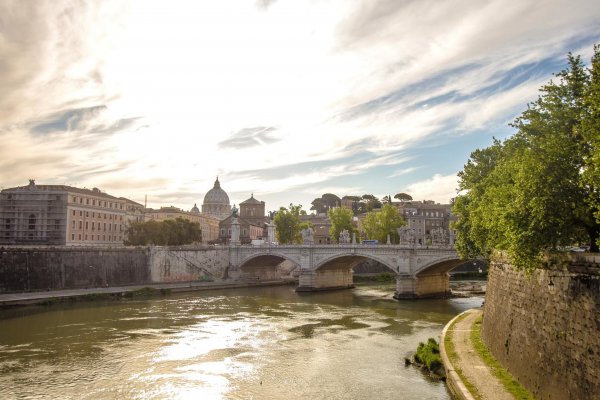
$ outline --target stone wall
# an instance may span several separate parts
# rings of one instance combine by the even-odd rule
[[[483,339],[496,358],[538,399],[600,399],[600,270],[598,266],[600,256],[565,261],[536,271],[529,276],[512,268],[507,262],[500,260],[493,262],[490,268],[484,310]]]
[[[173,282],[205,280],[237,279],[240,275],[239,270],[230,268],[229,263],[229,248],[201,248],[197,249],[189,248],[183,248],[153,247],[151,250],[150,269],[153,282]]]
[[[148,250],[143,248],[130,249],[108,248],[104,249],[94,248],[0,248],[0,292],[10,292],[98,287],[142,284],[150,282],[150,275],[148,266],[149,254]]]

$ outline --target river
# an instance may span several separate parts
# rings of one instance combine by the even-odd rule
[[[390,285],[366,285],[350,290],[303,294],[295,293],[293,286],[266,287],[217,291],[194,292],[149,299],[67,304],[44,307],[29,307],[0,311],[0,399],[380,399],[451,399],[444,382],[433,381],[414,367],[404,365],[404,356],[430,337],[438,338],[444,325],[454,316],[466,309],[481,306],[482,297],[398,302],[392,299],[394,287]]]

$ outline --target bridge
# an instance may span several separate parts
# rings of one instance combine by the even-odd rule
[[[394,297],[398,299],[406,299],[443,296],[450,293],[448,272],[463,262],[453,247],[415,247],[392,245],[370,245],[352,244],[330,245],[310,245],[249,246],[231,245],[229,249],[229,262],[231,267],[240,269],[242,278],[259,279],[267,277],[286,259],[297,266],[299,273],[299,283],[297,291],[314,291],[347,288],[353,287],[353,267],[367,259],[375,260],[384,265],[396,276],[396,292]]]

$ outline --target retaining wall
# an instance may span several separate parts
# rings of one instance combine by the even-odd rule
[[[497,359],[538,399],[600,399],[600,275],[598,266],[599,256],[580,256],[578,260],[567,260],[544,269],[537,270],[530,276],[516,270],[504,260],[497,260],[492,262],[488,277],[482,329],[483,340]]]

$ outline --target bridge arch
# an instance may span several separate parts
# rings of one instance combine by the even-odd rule
[[[448,272],[467,261],[459,258],[455,255],[450,255],[445,257],[432,260],[418,267],[414,272],[414,274],[417,278],[422,276],[442,274],[448,273]]]
[[[243,279],[258,280],[282,279],[282,273],[278,268],[283,262],[288,261],[293,264],[296,268],[291,268],[289,272],[294,269],[298,269],[300,266],[298,262],[292,258],[283,254],[275,253],[271,253],[267,254],[254,254],[247,257],[240,262],[239,267]]]
[[[332,255],[321,260],[316,264],[314,270],[317,271],[322,271],[326,269],[351,269],[359,263],[366,260],[373,260],[383,265],[388,268],[390,272],[397,273],[397,270],[395,266],[391,265],[389,261],[373,255],[368,254],[354,253],[347,252],[349,253],[343,253]]]

